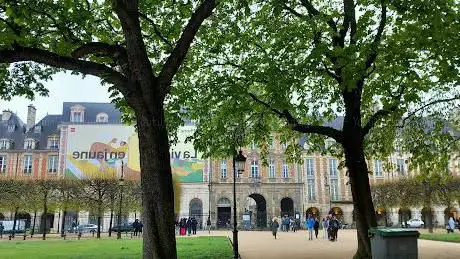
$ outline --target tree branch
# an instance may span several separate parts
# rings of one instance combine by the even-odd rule
[[[365,62],[365,70],[366,70],[371,67],[374,62],[376,59],[378,54],[377,50],[382,38],[383,32],[386,25],[387,19],[387,7],[383,0],[381,2],[381,17],[379,25],[377,31],[376,35],[371,45],[371,52]]]
[[[405,90],[405,86],[401,85],[397,95],[394,98],[394,102],[392,106],[387,109],[382,109],[373,114],[368,121],[364,127],[362,131],[363,138],[365,136],[366,136],[379,120],[384,117],[389,115],[398,109],[402,99],[402,96]]]
[[[330,137],[334,139],[339,143],[343,143],[343,133],[339,130],[337,130],[331,127],[325,126],[319,126],[304,124],[299,123],[296,118],[294,118],[290,112],[286,109],[282,111],[274,108],[269,104],[259,99],[255,94],[249,93],[250,97],[256,102],[267,108],[274,113],[281,119],[286,120],[291,129],[298,132],[303,133],[307,133],[318,134]]]
[[[160,39],[162,41],[168,46],[170,52],[171,51],[172,51],[174,47],[170,41],[165,37],[163,35],[160,31],[156,23],[150,18],[146,15],[140,12],[139,11],[139,16],[148,22],[153,26],[154,32]]]
[[[299,18],[304,19],[306,18],[305,15],[301,14],[291,7],[289,6],[285,3],[283,3],[283,5],[284,9],[288,11],[290,13]]]
[[[172,79],[177,72],[184,60],[192,42],[199,28],[205,19],[209,17],[214,9],[217,5],[216,0],[204,0],[199,7],[195,10],[183,31],[180,38],[177,42],[175,47],[163,66],[161,71],[159,75],[159,81],[163,91],[163,97],[170,91]]]
[[[460,95],[457,95],[451,98],[441,99],[439,99],[431,101],[409,113],[406,117],[402,120],[401,127],[404,127],[405,124],[408,119],[409,119],[417,113],[422,110],[432,105],[441,103],[450,102],[456,100],[460,100]]]
[[[310,15],[311,16],[319,16],[323,14],[318,10],[317,10],[309,0],[301,0],[301,4],[306,8]],[[327,23],[331,29],[335,32],[337,32],[337,26],[333,18],[329,18],[327,21]]]
[[[128,94],[128,88],[129,83],[128,79],[116,71],[104,65],[93,62],[81,60],[66,56],[59,55],[55,53],[48,51],[35,48],[24,47],[16,44],[13,49],[6,50],[4,49],[0,49],[0,63],[10,63],[27,61],[31,61],[59,68],[80,72],[80,73],[93,75],[101,78],[111,83],[124,94]]]

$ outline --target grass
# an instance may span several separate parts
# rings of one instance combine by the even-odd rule
[[[98,240],[50,240],[44,241],[40,240],[18,241],[0,241],[0,258],[3,259],[27,259],[31,258],[38,259],[81,259],[86,258],[109,259],[124,259],[141,258],[142,241],[140,239],[134,240],[127,240],[102,239]],[[232,249],[227,237],[195,237],[193,238],[178,238],[177,242],[178,258],[182,258],[187,259],[192,258],[223,259],[232,257]]]
[[[420,235],[420,239],[433,240],[438,241],[451,242],[460,243],[460,234],[459,232],[449,233],[449,234],[445,232],[443,233],[421,233]]]

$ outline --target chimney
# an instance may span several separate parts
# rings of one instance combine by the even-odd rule
[[[26,131],[29,131],[33,126],[34,128],[36,117],[36,109],[32,104],[28,106],[27,120]]]
[[[8,110],[4,110],[2,114],[2,121],[7,121],[11,118],[12,112]]]

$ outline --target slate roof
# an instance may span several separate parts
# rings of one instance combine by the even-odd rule
[[[3,114],[0,114],[0,139],[6,139],[13,140],[14,145],[15,149],[17,147],[21,148],[23,147],[23,143],[25,131],[25,124],[15,113],[11,112],[11,115],[9,119],[4,121],[2,118]],[[9,125],[14,125],[15,127],[14,131],[12,132],[8,131]]]
[[[114,104],[110,103],[103,103],[81,102],[63,102],[62,119],[62,123],[71,123],[70,118],[71,111],[71,107],[79,105],[85,108],[84,113],[84,123],[96,123],[96,118],[97,114],[102,113],[106,113],[108,116],[108,124],[122,124],[121,119],[121,112],[116,108]]]
[[[62,115],[46,115],[43,119],[38,122],[30,131],[25,134],[25,138],[33,138],[39,142],[36,148],[42,150],[47,149],[48,141],[48,137],[52,135],[60,136],[60,132],[58,126],[62,121]],[[35,130],[39,128],[39,132]]]

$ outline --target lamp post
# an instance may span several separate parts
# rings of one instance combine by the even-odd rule
[[[332,201],[330,183],[329,185],[327,176],[324,176],[325,180],[325,182],[324,186],[328,189],[329,195],[329,213],[331,210],[331,206],[332,208],[331,201]]]
[[[239,258],[238,247],[238,241],[237,220],[236,198],[236,177],[243,172],[244,172],[245,167],[246,157],[243,155],[241,149],[237,155],[233,157],[233,169],[234,173],[233,178],[233,218],[234,222],[233,233],[233,244],[234,258],[237,259]]]
[[[117,225],[118,223],[117,239],[121,239],[121,224],[122,208],[123,190],[124,182],[124,178],[123,171],[124,163],[122,159],[121,164],[121,176],[119,180],[120,197],[119,206],[118,216],[118,220]]]

